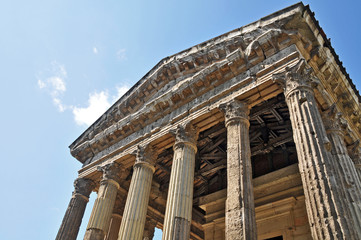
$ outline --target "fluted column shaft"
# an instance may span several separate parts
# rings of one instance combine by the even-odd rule
[[[174,146],[174,153],[171,173],[166,206],[166,211],[164,221],[164,225],[162,239],[167,240],[171,239],[174,240],[188,240],[190,235],[190,229],[192,216],[193,194],[194,173],[195,163],[195,154],[197,150],[196,143],[198,132],[191,124],[188,124],[184,127],[179,125],[176,134],[176,140]]]
[[[311,78],[310,74],[310,70],[305,70],[306,62],[302,59],[294,66],[290,68],[286,68],[285,72],[273,75],[273,79],[277,81],[283,85],[287,105],[288,105],[293,132],[293,136],[296,147],[299,164],[299,168],[304,190],[306,207],[310,226],[313,239],[353,239],[347,227],[340,220],[343,211],[340,197],[337,192],[338,188],[334,174],[330,166],[332,162],[332,156],[330,152],[331,145],[327,137],[320,113],[313,93],[312,84],[316,84],[315,79]]]
[[[84,240],[104,240],[108,230],[114,205],[119,187],[119,183],[120,179],[119,176],[121,169],[120,165],[114,162],[101,167],[97,169],[103,172],[103,179],[101,180],[97,198],[95,201],[85,235]]]
[[[89,200],[89,196],[95,185],[94,182],[88,179],[77,178],[74,183],[75,190],[74,191],[66,212],[55,240],[76,240],[78,233],[82,220],[85,210],[87,204]]]
[[[154,162],[157,156],[155,152],[149,147],[144,149],[140,147],[137,152],[136,161],[129,189],[125,207],[121,224],[118,237],[119,240],[141,240],[143,236],[144,227],[152,182],[153,174],[155,169],[154,166]]]
[[[224,105],[219,106],[225,113],[225,121],[227,129],[227,194],[225,220],[226,231],[225,231],[226,239],[231,240],[253,240],[257,239],[257,234],[255,216],[252,177],[251,156],[249,136],[249,126],[250,124],[248,119],[249,111],[247,104],[236,100],[234,100]]]
[[[336,112],[335,106],[332,106],[330,110],[324,113],[323,118],[325,123],[326,131],[331,142],[332,147],[331,152],[333,156],[333,160],[332,165],[336,179],[340,186],[337,193],[340,194],[344,200],[341,204],[343,205],[344,211],[341,221],[345,221],[344,225],[347,225],[351,234],[353,234],[355,239],[361,239],[361,184],[354,164],[348,154],[346,145],[344,139],[344,134],[348,125],[345,120],[341,118],[341,114]]]
[[[123,211],[125,206],[126,198],[125,196],[120,196],[122,195],[118,192],[114,206],[113,212],[111,217],[110,224],[107,236],[106,236],[105,240],[117,240],[121,223]]]
[[[360,181],[361,183],[361,148],[359,147],[360,141],[361,140],[357,140],[357,141],[350,145],[352,146],[347,146],[349,155],[352,160],[357,173],[359,183]]]

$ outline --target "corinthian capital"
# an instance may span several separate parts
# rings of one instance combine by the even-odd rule
[[[337,131],[341,133],[343,135],[347,129],[347,123],[345,119],[343,118],[342,117],[342,113],[339,112],[338,113],[335,105],[332,105],[329,109],[323,112],[322,115],[323,121],[327,132],[333,131]]]
[[[272,80],[280,84],[284,89],[285,95],[286,97],[292,92],[297,89],[302,88],[307,88],[312,91],[312,88],[317,86],[319,82],[316,78],[312,77],[311,74],[313,70],[310,68],[306,69],[306,63],[305,59],[300,59],[297,63],[297,64],[291,67],[286,67],[284,71],[280,73],[274,74],[273,73]]]
[[[88,198],[90,194],[94,188],[95,187],[95,183],[92,180],[88,179],[81,178],[77,178],[74,182],[74,190],[73,194],[80,194]]]
[[[120,179],[120,173],[122,169],[122,168],[121,164],[114,162],[101,166],[100,166],[96,169],[99,171],[103,172],[103,180],[113,180],[119,183]]]
[[[218,107],[224,112],[225,116],[226,127],[231,121],[236,120],[243,120],[247,122],[249,124],[248,120],[249,112],[248,104],[235,99],[227,103],[222,104]]]
[[[196,145],[197,139],[198,139],[199,129],[194,126],[193,124],[189,123],[188,123],[184,125],[178,125],[178,126],[175,133],[176,139],[176,143],[184,142],[188,142],[194,145]]]
[[[138,147],[135,153],[136,155],[136,163],[140,162],[144,162],[154,165],[157,158],[158,154],[155,148],[149,145],[148,145],[145,147],[138,145]]]

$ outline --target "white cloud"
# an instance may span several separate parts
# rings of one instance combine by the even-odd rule
[[[63,79],[59,77],[55,76],[47,79],[47,82],[51,84],[54,93],[55,92],[57,96],[58,94],[66,91],[65,83],[64,79]]]
[[[123,61],[127,60],[126,51],[126,49],[122,48],[124,49],[119,49],[116,54],[117,58],[119,61]]]
[[[89,95],[88,103],[87,107],[72,107],[75,122],[79,125],[89,126],[101,116],[112,104],[130,89],[126,86],[117,87],[117,94],[111,97],[106,89],[106,91],[95,92]]]
[[[42,89],[46,87],[46,83],[44,82],[40,79],[38,79],[38,86],[41,90]]]
[[[60,112],[64,112],[68,107],[67,106],[63,104],[61,100],[57,98],[53,98],[53,102],[56,106]]]
[[[67,89],[66,84],[67,73],[65,67],[61,65],[54,61],[50,64],[52,65],[51,69],[46,71],[47,75],[46,77],[38,77],[37,86],[42,90],[48,93],[59,112],[63,112],[67,110],[71,110],[75,120],[76,124],[81,125],[89,126],[107,110],[112,104],[130,89],[126,86],[116,87],[117,92],[113,95],[109,95],[108,90],[106,90],[89,94],[88,102],[86,107],[77,107],[73,105],[63,103],[63,96]]]
[[[109,96],[107,92],[106,91],[102,91],[98,93],[96,92],[89,95],[88,104],[88,106],[84,108],[78,107],[73,107],[73,113],[75,121],[78,125],[84,125],[89,126],[109,108],[111,104],[108,100]]]
[[[95,47],[93,47],[93,53],[96,54],[98,53],[98,49]]]

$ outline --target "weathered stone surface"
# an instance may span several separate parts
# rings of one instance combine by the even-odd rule
[[[219,107],[225,112],[225,122],[227,129],[227,194],[225,220],[226,229],[225,231],[226,239],[233,240],[240,239],[257,239],[257,232],[256,227],[252,179],[251,156],[249,136],[249,122],[248,118],[249,112],[248,106],[246,103],[234,100]]]
[[[136,161],[134,165],[134,169],[132,178],[128,193],[127,199],[121,224],[118,237],[119,240],[126,240],[128,239],[141,240],[143,236],[144,229],[149,198],[152,182],[153,174],[155,169],[154,166],[155,159],[157,158],[157,152],[149,146],[145,148],[138,146],[138,150],[136,153]]]
[[[81,224],[90,193],[94,189],[95,185],[93,181],[88,179],[79,178],[75,180],[74,185],[75,190],[74,191],[66,212],[55,240],[75,240],[78,234],[79,228]]]
[[[176,134],[176,141],[174,145],[174,153],[167,200],[166,211],[164,219],[164,225],[162,239],[164,240],[171,239],[184,240],[189,239],[190,225],[192,218],[193,186],[194,178],[195,154],[197,150],[196,141],[198,137],[198,130],[191,124],[189,123],[185,126],[178,126]]]
[[[95,201],[91,215],[88,224],[84,239],[87,240],[93,240],[103,239],[107,234],[113,210],[114,205],[119,187],[119,183],[120,179],[119,175],[122,170],[121,164],[114,162],[98,168],[98,170],[103,172],[103,177],[100,183],[97,199]]]
[[[354,239],[361,239],[361,185],[355,166],[352,161],[347,152],[347,148],[344,139],[347,127],[347,123],[341,116],[342,114],[336,110],[336,106],[334,104],[328,111],[324,112],[323,117],[327,133],[332,145],[331,152],[334,161],[330,163],[329,167],[331,167],[339,187],[336,193],[344,199],[339,200],[343,209],[342,218],[339,220],[344,222],[343,225],[347,226],[350,232],[354,237]]]
[[[305,59],[300,59],[297,64],[281,73],[273,75],[273,79],[281,83],[284,88],[284,93],[286,97],[286,102],[289,108],[294,137],[294,141],[296,146],[299,164],[299,168],[303,184],[305,194],[307,211],[313,239],[355,239],[342,219],[344,210],[341,204],[342,199],[338,193],[338,184],[336,181],[335,175],[330,164],[334,161],[331,152],[331,143],[327,137],[324,125],[314,97],[312,85],[317,82],[312,79],[310,74],[310,70],[306,68]]]

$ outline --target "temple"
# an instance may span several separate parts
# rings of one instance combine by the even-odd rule
[[[331,44],[308,6],[298,3],[247,25],[163,59],[141,79],[76,140],[70,146],[71,155],[83,164],[74,183],[75,188],[56,240],[76,240],[90,193],[94,191],[97,195],[86,229],[84,240],[129,240],[152,239],[155,227],[163,230],[162,240],[275,239],[361,239],[361,151],[359,141],[361,134],[361,98]]]

